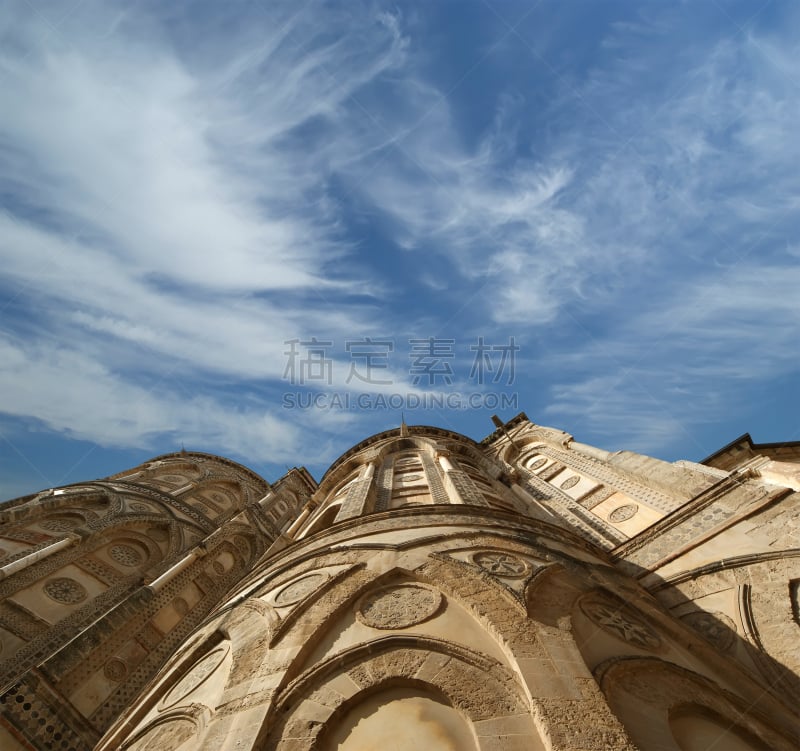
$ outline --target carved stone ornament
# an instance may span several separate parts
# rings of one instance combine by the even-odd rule
[[[207,679],[223,662],[230,648],[228,644],[222,644],[214,649],[195,663],[167,694],[161,702],[161,706],[168,707],[178,703]]]
[[[123,544],[112,545],[109,551],[109,556],[116,562],[124,566],[133,567],[142,563],[142,555],[137,549],[129,545]]]
[[[511,578],[520,578],[526,576],[530,571],[530,566],[523,560],[513,555],[496,551],[481,551],[472,555],[472,561],[481,568],[490,573],[496,576]]]
[[[396,476],[395,480],[400,483],[409,483],[418,482],[424,480],[424,476],[422,474],[414,473],[408,474],[401,474]]]
[[[190,608],[186,600],[180,597],[176,597],[173,601],[173,605],[177,613],[182,616],[187,614]]]
[[[611,511],[608,517],[609,521],[616,523],[624,522],[632,518],[638,511],[638,504],[625,504]]]
[[[78,582],[73,579],[66,577],[57,577],[46,582],[43,588],[45,593],[52,599],[58,602],[66,604],[75,604],[81,602],[87,598],[88,594],[85,588]]]
[[[581,609],[588,618],[608,633],[637,647],[652,650],[657,649],[661,644],[661,638],[645,622],[619,607],[614,603],[591,599],[581,601]]]
[[[370,627],[383,630],[404,629],[428,620],[438,612],[442,603],[442,596],[438,591],[414,584],[395,584],[373,591],[362,597],[357,606],[356,613],[358,620]]]
[[[547,463],[547,458],[541,457],[533,461],[527,465],[527,468],[532,471],[540,468]]]
[[[39,526],[50,531],[59,532],[63,532],[71,530],[79,526],[83,523],[83,519],[72,516],[58,516],[45,519],[38,522]]]
[[[566,490],[570,489],[575,486],[580,482],[580,476],[576,475],[573,475],[562,482],[560,486],[561,490]]]
[[[127,664],[122,660],[118,658],[113,658],[105,664],[103,672],[106,678],[114,682],[121,682],[126,678],[128,671]]]
[[[302,577],[287,585],[280,590],[274,597],[274,603],[279,606],[293,605],[315,591],[327,581],[327,575],[322,573],[316,572]]]
[[[399,467],[414,465],[420,465],[420,458],[417,456],[407,456],[396,459],[394,466]]]
[[[151,512],[151,507],[147,504],[138,502],[130,503],[129,509],[133,511],[140,512]]]
[[[737,630],[734,621],[723,613],[716,611],[710,612],[695,612],[684,615],[680,618],[697,631],[705,639],[719,650],[726,651],[733,645]]]

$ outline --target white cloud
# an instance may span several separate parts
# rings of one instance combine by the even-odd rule
[[[185,20],[167,8],[141,6],[117,10],[89,2],[63,15],[59,8],[9,8],[0,22],[0,34],[10,42],[0,56],[5,117],[0,125],[0,178],[13,201],[0,217],[0,256],[6,293],[7,329],[24,326],[25,335],[5,338],[1,412],[37,419],[53,430],[108,446],[144,446],[166,433],[256,459],[280,462],[296,456],[299,419],[254,395],[279,382],[286,366],[285,340],[298,336],[358,337],[389,324],[390,316],[373,302],[349,303],[344,296],[358,283],[365,298],[383,294],[380,281],[350,261],[352,253],[325,185],[338,162],[359,157],[363,143],[341,126],[341,111],[353,92],[402,62],[404,43],[394,19],[384,13],[364,23],[363,10],[265,5],[251,24],[215,29],[216,17],[194,20],[208,32],[187,45],[179,30]],[[219,376],[258,384],[239,398],[252,407],[231,409],[231,400],[208,381]],[[294,129],[316,127],[325,135],[295,141]],[[336,420],[327,415],[320,422],[334,431]]]
[[[25,346],[4,336],[0,340],[0,353],[4,366],[0,372],[0,412],[23,418],[33,415],[47,427],[77,439],[89,440],[104,446],[119,447],[149,447],[151,438],[168,434],[176,445],[181,442],[195,446],[227,446],[229,451],[261,461],[290,461],[297,453],[302,435],[294,419],[280,419],[265,404],[234,407],[220,403],[217,399],[183,393],[178,378],[165,378],[148,387],[132,382],[102,363],[65,346]]]
[[[46,5],[34,14],[25,4],[0,20],[0,67],[5,113],[0,129],[0,178],[11,201],[0,219],[0,253],[8,314],[3,407],[9,414],[37,417],[54,430],[112,445],[144,445],[150,437],[173,429],[257,458],[312,419],[296,415],[296,426],[263,396],[282,382],[287,338],[315,335],[343,340],[431,326],[422,336],[439,332],[440,299],[454,304],[446,322],[463,332],[488,319],[497,331],[546,332],[558,354],[539,367],[555,382],[553,413],[584,413],[590,422],[657,443],[691,420],[711,419],[723,400],[705,399],[701,410],[679,407],[670,395],[697,388],[701,378],[722,378],[721,393],[734,381],[789,370],[797,310],[792,300],[794,223],[800,188],[796,173],[799,67],[791,44],[779,37],[732,35],[726,42],[685,48],[669,35],[669,11],[616,26],[603,48],[614,52],[583,77],[559,76],[544,109],[509,85],[480,100],[496,113],[479,127],[459,115],[456,99],[469,97],[470,77],[447,95],[425,69],[404,18],[362,5],[263,3],[254,17],[215,4],[189,16],[184,8],[139,5],[113,10],[87,3],[65,17]],[[412,264],[424,292],[401,310],[394,304],[406,290],[382,264],[383,245],[360,247],[353,239],[350,201],[377,235],[388,232]],[[601,322],[588,345],[556,340],[565,320]],[[353,421],[348,414],[323,414],[324,455]],[[254,406],[232,411],[221,381]],[[620,371],[611,381],[589,371],[602,362]],[[517,67],[532,76],[540,60],[521,56]],[[340,362],[334,387],[344,390],[349,363]],[[178,378],[163,394],[144,385]],[[390,374],[395,383],[409,380],[399,366]],[[179,383],[197,386],[178,398]],[[742,364],[740,350],[759,354]]]
[[[742,263],[722,272],[715,281],[704,278],[678,286],[675,299],[669,298],[621,324],[610,336],[596,338],[570,356],[553,356],[547,367],[565,373],[553,387],[547,414],[562,424],[580,424],[599,435],[613,435],[618,445],[656,454],[682,446],[681,451],[703,457],[719,447],[698,443],[699,427],[726,421],[732,410],[741,413],[748,408],[748,395],[755,384],[785,377],[797,371],[796,346],[800,308],[796,291],[800,282],[800,267]],[[782,410],[793,410],[793,404],[783,404]]]

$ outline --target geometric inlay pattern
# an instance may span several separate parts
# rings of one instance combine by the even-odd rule
[[[73,579],[66,577],[59,577],[49,580],[44,586],[44,592],[52,599],[58,602],[68,604],[74,604],[85,600],[88,595],[87,590],[78,582]]]
[[[132,567],[138,565],[142,562],[142,556],[139,551],[130,545],[122,544],[118,544],[111,547],[109,553],[110,557],[115,561],[120,564],[128,567]]]
[[[369,593],[362,598],[356,608],[357,618],[366,625],[373,628],[385,630],[406,628],[422,622],[434,616],[440,608],[443,598],[438,591],[415,584],[394,584]]]
[[[591,599],[581,601],[581,609],[595,624],[614,636],[638,647],[651,650],[656,649],[661,645],[661,638],[643,621],[612,603],[600,600]]]
[[[77,527],[83,523],[83,519],[75,516],[63,516],[61,517],[54,517],[42,520],[38,522],[38,525],[43,528],[53,531],[59,532],[68,531]]]

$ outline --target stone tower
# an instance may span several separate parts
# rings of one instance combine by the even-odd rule
[[[403,427],[370,437],[338,458],[317,485],[303,470],[294,470],[272,486],[236,464],[200,453],[165,456],[124,475],[20,499],[5,508],[1,637],[4,645],[1,748],[190,751],[426,749],[433,751],[641,749],[678,751],[795,749],[800,745],[798,620],[800,444],[753,444],[747,435],[700,463],[668,463],[626,451],[611,454],[574,441],[568,433],[532,424],[522,413],[479,443],[437,427]]]
[[[272,486],[257,475],[232,461],[205,454],[183,452],[154,459],[139,467],[104,480],[52,489],[2,505],[0,512],[0,749],[91,749],[104,732],[193,631],[248,572],[289,523],[316,485],[304,470],[293,470]]]

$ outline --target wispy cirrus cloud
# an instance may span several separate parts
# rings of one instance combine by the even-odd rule
[[[256,398],[261,410],[230,408],[231,398],[209,387],[209,378],[247,379],[258,391],[282,378],[286,339],[299,335],[357,336],[387,318],[369,298],[380,293],[380,281],[346,260],[353,253],[326,185],[337,159],[351,159],[361,146],[338,126],[338,111],[354,90],[403,62],[403,42],[389,16],[371,15],[369,28],[354,25],[347,12],[275,5],[256,16],[257,35],[245,25],[206,35],[203,52],[181,39],[184,20],[154,6],[117,9],[87,4],[62,18],[55,7],[35,11],[22,5],[6,9],[3,37],[13,40],[0,58],[5,115],[0,130],[0,172],[8,202],[0,217],[7,355],[1,409],[8,414],[36,417],[52,429],[107,445],[143,445],[158,435],[182,434],[186,440],[281,462],[297,447],[295,426],[265,392]],[[329,137],[299,140],[297,129],[324,130]],[[348,301],[353,284],[365,289],[360,303]]]
[[[593,24],[571,8],[469,5],[456,16],[435,5],[330,4],[271,3],[232,9],[224,4],[105,6],[8,6],[0,20],[0,78],[5,114],[0,127],[0,250],[5,366],[0,412],[38,421],[54,433],[116,446],[165,446],[176,439],[257,462],[319,462],[392,419],[384,414],[289,412],[279,407],[288,339],[315,335],[338,343],[332,389],[386,391],[391,387],[348,380],[343,341],[369,335],[396,338],[397,349],[386,373],[393,389],[410,390],[408,337],[459,336],[455,389],[465,389],[475,337],[523,343],[516,386],[522,407],[640,451],[679,450],[702,422],[725,421],[725,402],[797,370],[789,353],[796,328],[796,254],[798,69],[791,7],[770,23],[758,24],[764,13],[679,6],[612,11],[596,6]],[[478,433],[490,426],[444,414],[420,419]],[[301,449],[312,426],[319,440],[311,457]]]
[[[739,419],[727,435],[743,431],[742,418],[754,419],[760,405],[760,419],[781,423],[783,440],[799,436],[800,418],[784,383],[798,375],[794,343],[798,330],[796,237],[800,181],[794,168],[800,154],[794,132],[800,109],[796,93],[800,70],[790,52],[797,41],[742,30],[698,52],[693,65],[669,82],[669,95],[657,108],[646,93],[615,112],[613,123],[627,139],[612,160],[602,161],[586,184],[588,200],[616,193],[631,211],[617,211],[620,235],[644,250],[628,271],[633,276],[608,302],[597,296],[590,307],[606,320],[600,331],[583,323],[585,345],[553,363],[565,369],[548,411],[551,419],[568,421],[578,415],[589,431],[616,433],[618,445],[639,445],[643,451],[671,451],[700,440],[696,455],[710,454],[717,446],[696,436],[711,425]],[[623,85],[612,77],[594,83],[583,94],[595,104],[616,92],[615,102]],[[753,397],[775,382],[771,400]],[[596,211],[584,210],[590,232]]]

